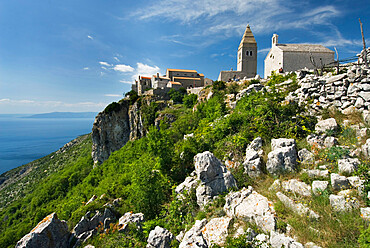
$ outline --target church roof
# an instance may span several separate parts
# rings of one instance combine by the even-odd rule
[[[239,47],[240,47],[244,44],[249,44],[253,43],[256,44],[256,41],[252,32],[250,28],[249,24],[248,24],[245,31],[240,44]]]
[[[321,45],[313,44],[276,44],[277,47],[283,51],[292,52],[314,52],[329,53],[333,53],[335,52]]]

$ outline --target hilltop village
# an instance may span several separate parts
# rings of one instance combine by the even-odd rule
[[[50,155],[0,175],[0,247],[35,248],[123,247],[160,248],[283,248],[368,248],[370,243],[370,95],[370,49],[363,50],[357,61],[343,65],[337,70],[323,66],[334,65],[334,52],[320,45],[310,44],[280,44],[276,34],[272,35],[271,48],[265,59],[265,80],[257,76],[257,43],[248,25],[237,50],[237,71],[220,71],[218,81],[213,82],[196,70],[167,69],[166,75],[139,76],[132,88],[138,93],[109,105],[96,116],[91,133],[77,138]],[[182,102],[168,97],[174,91],[182,88],[199,93],[181,95]]]
[[[268,78],[272,72],[278,73],[296,71],[300,69],[313,69],[327,65],[334,65],[334,51],[331,50],[321,45],[313,44],[282,44],[278,43],[278,34],[273,34],[271,48],[266,57],[264,63],[264,72],[265,78]],[[167,69],[165,75],[158,74],[150,76],[139,75],[138,78],[132,86],[132,90],[137,92],[140,95],[153,95],[166,96],[170,89],[179,89],[182,87],[186,89],[190,92],[199,92],[200,89],[208,85],[211,85],[213,81],[205,77],[203,73],[199,73],[193,69]],[[261,78],[257,73],[257,43],[250,27],[248,23],[237,50],[237,70],[223,71],[219,73],[218,81],[225,81],[223,82],[257,79]]]

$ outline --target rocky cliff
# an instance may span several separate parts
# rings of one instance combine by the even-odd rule
[[[95,119],[92,130],[92,139],[93,143],[92,150],[92,157],[95,164],[99,164],[105,161],[111,153],[121,148],[130,140],[135,140],[145,136],[146,130],[144,126],[145,118],[143,112],[143,108],[151,105],[157,99],[153,98],[145,98],[137,101],[131,105],[128,100],[123,100],[117,103],[113,103],[107,106],[106,109],[98,114]],[[155,110],[162,109],[168,105],[164,102],[159,103],[155,103]],[[152,121],[146,120],[151,124]]]

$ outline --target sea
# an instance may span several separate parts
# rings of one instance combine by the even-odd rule
[[[70,141],[81,135],[87,134],[91,132],[94,120],[94,118],[30,118],[24,115],[0,115],[0,175],[7,171],[30,162],[37,159],[45,156],[57,150]]]

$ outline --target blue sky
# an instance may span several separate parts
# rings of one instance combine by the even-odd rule
[[[2,33],[0,39],[0,113],[38,113],[58,111],[101,111],[108,103],[121,99],[123,93],[129,91],[134,78],[138,75],[151,75],[157,72],[165,73],[166,68],[194,69],[212,79],[217,79],[220,70],[236,69],[236,51],[246,26],[249,23],[258,45],[258,74],[263,75],[263,67],[264,59],[271,45],[272,33],[279,34],[279,43],[307,43],[322,44],[331,49],[337,48],[340,58],[351,57],[361,50],[362,44],[358,18],[362,19],[366,40],[370,44],[370,5],[368,0],[351,1],[347,0],[296,1],[288,0],[160,0],[152,1],[130,0],[66,0],[62,1],[48,0],[0,0],[0,29]]]

